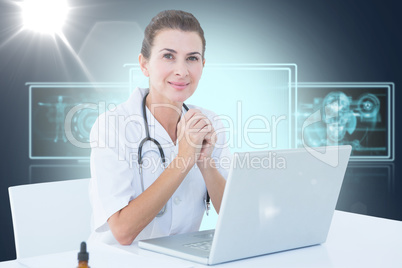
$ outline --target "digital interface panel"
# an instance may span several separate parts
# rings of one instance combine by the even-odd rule
[[[112,109],[117,105],[123,102],[128,98],[129,92],[128,84],[65,84],[61,83],[45,84],[33,83],[29,84],[30,108],[30,159],[84,159],[88,158],[90,154],[89,137],[92,126],[99,115],[108,109]],[[66,125],[69,129],[65,129]]]
[[[394,157],[394,107],[393,103],[394,87],[392,83],[381,84],[377,83],[349,83],[315,84],[299,83],[297,94],[297,111],[296,116],[297,144],[298,148],[303,146],[316,147],[330,145],[352,145],[351,159],[356,160],[392,161]]]
[[[246,151],[290,148],[294,147],[294,106],[294,89],[291,85],[297,83],[297,64],[206,64],[196,91],[186,102],[186,104],[193,104],[210,110],[219,116],[226,129],[227,144],[232,151]],[[126,64],[125,67],[129,69],[130,90],[136,87],[148,87],[148,81],[143,75],[138,64]]]

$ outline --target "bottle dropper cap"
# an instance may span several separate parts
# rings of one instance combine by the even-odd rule
[[[84,242],[81,243],[80,252],[78,254],[78,261],[88,261],[89,257],[89,255],[86,248],[86,243]]]

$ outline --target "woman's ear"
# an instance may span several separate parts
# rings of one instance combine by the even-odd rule
[[[205,57],[203,60],[203,67],[205,67]]]
[[[149,77],[148,64],[148,62],[142,54],[141,52],[139,55],[139,62],[141,70],[146,77]]]

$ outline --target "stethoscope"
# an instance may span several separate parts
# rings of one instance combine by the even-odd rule
[[[158,148],[159,153],[162,161],[163,167],[166,168],[165,162],[166,162],[165,156],[162,148],[159,142],[155,139],[150,137],[148,123],[146,113],[146,99],[149,93],[148,93],[144,96],[142,104],[143,116],[143,117],[145,124],[145,130],[146,136],[140,143],[138,150],[138,157],[139,171],[141,183],[142,192],[144,192],[144,184],[142,168],[143,161],[142,154],[142,149],[145,142],[149,141],[154,143]],[[205,203],[206,215],[209,215],[210,205],[210,197],[208,192],[205,200],[204,201]],[[157,214],[157,217],[161,217],[166,211],[167,204],[165,204],[161,211]],[[190,109],[183,103],[183,108],[187,111]]]

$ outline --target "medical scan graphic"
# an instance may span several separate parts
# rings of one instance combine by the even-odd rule
[[[67,108],[71,108],[75,104],[67,100],[66,102],[66,98],[59,94],[56,101],[50,100],[53,98],[48,98],[48,102],[38,102],[37,105],[40,106],[48,107],[46,110],[46,118],[48,121],[48,123],[52,123],[55,127],[53,131],[55,135],[54,142],[55,143],[59,142],[59,137],[63,142],[67,142],[66,136],[64,130],[64,122],[65,116],[68,111]],[[86,128],[84,125],[84,129],[87,133],[96,118],[95,116],[89,116],[89,124],[86,124]],[[77,135],[81,137],[84,136],[80,133]],[[77,131],[77,127],[73,130]]]
[[[304,145],[312,147],[316,147],[330,145],[352,145],[352,156],[362,159],[379,158],[390,158],[392,126],[390,106],[390,92],[385,88],[363,88],[359,87],[355,88],[342,87],[340,88],[328,87],[324,88],[316,87],[300,87],[298,96],[297,115],[298,146],[300,147]]]
[[[73,145],[66,135],[65,121],[70,119],[69,123],[72,139],[81,144],[89,144],[90,131],[98,116],[107,109],[113,108],[127,99],[128,93],[128,88],[113,88],[115,87],[102,88],[91,86],[57,86],[30,86],[31,94],[31,113],[30,120],[31,126],[30,141],[31,149],[30,154],[31,158],[84,158],[89,156],[90,150],[87,148],[81,148]]]

